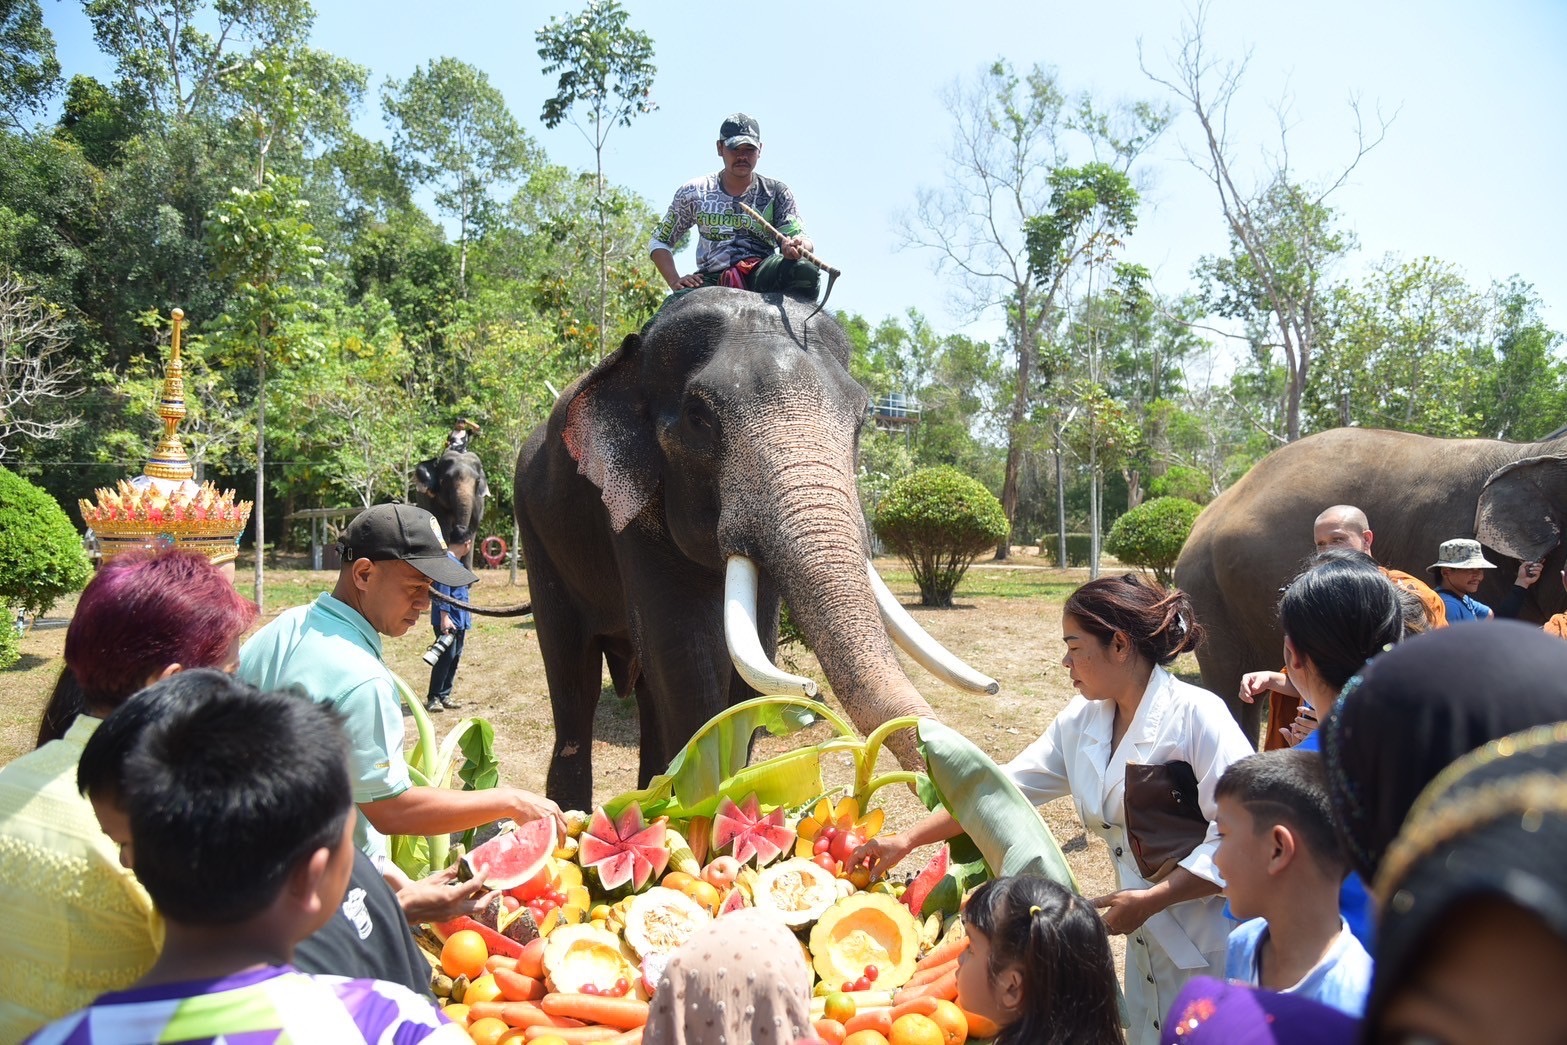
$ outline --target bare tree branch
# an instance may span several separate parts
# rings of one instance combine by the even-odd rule
[[[65,356],[71,344],[62,310],[30,294],[26,286],[10,276],[0,278],[0,460],[19,449],[23,440],[54,440],[79,424],[79,418],[54,416],[48,407],[81,394],[83,387],[74,383],[80,369]]]

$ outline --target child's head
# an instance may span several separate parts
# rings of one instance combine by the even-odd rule
[[[262,692],[220,671],[200,670],[179,673],[145,690],[109,717],[84,750],[79,780],[100,809],[113,807],[115,792],[135,843],[135,872],[158,909],[171,924],[206,927],[233,925],[255,919],[287,896],[289,945],[314,931],[340,903],[352,864],[352,800],[345,741],[335,712],[296,694]]]
[[[1292,891],[1278,888],[1285,875],[1297,888],[1308,884],[1311,877],[1336,891],[1348,867],[1335,837],[1325,770],[1318,752],[1289,749],[1257,753],[1233,763],[1222,775],[1215,790],[1220,841],[1214,862],[1225,881],[1231,911],[1241,920],[1266,916],[1268,902],[1292,902]]]
[[[1058,884],[1040,877],[1016,876],[989,881],[975,890],[964,907],[963,918],[971,943],[960,960],[958,976],[959,1002],[965,1009],[990,1018],[1003,1028],[998,1043],[1105,1043],[1121,1041],[1115,971],[1106,928],[1096,910],[1088,902]]]

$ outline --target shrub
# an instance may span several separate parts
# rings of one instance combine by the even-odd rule
[[[0,610],[5,611],[0,634],[0,668],[8,667],[19,658],[14,622],[19,611],[33,616],[44,612],[61,596],[82,589],[91,573],[78,533],[63,510],[50,495],[4,467],[0,467]]]
[[[1169,585],[1176,560],[1196,518],[1202,509],[1198,504],[1182,498],[1160,497],[1146,502],[1122,515],[1114,524],[1105,543],[1106,550],[1123,564],[1152,570],[1159,584]]]
[[[1055,563],[1061,567],[1085,567],[1089,565],[1091,556],[1092,535],[1086,533],[1067,532],[1066,537],[1066,549],[1067,561]],[[1039,540],[1040,556],[1054,562],[1059,558],[1059,544],[1057,532],[1042,534]]]
[[[1152,479],[1149,484],[1149,493],[1153,498],[1176,497],[1187,499],[1202,505],[1213,499],[1208,475],[1198,469],[1181,465],[1173,465],[1162,475]]]
[[[1007,537],[1010,528],[1000,502],[982,484],[950,466],[917,470],[894,484],[879,505],[874,526],[879,537],[911,566],[921,593],[922,605],[950,607],[953,591],[975,558]]]

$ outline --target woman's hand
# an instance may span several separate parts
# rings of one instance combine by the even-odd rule
[[[1095,898],[1089,902],[1099,909],[1109,932],[1118,935],[1127,935],[1141,928],[1148,918],[1163,908],[1153,902],[1147,889],[1124,889],[1111,894]]]
[[[1308,704],[1303,703],[1299,711],[1289,727],[1279,731],[1289,746],[1297,746],[1313,733],[1319,725],[1315,710]]]
[[[900,833],[872,838],[856,849],[848,862],[851,867],[859,867],[868,858],[870,875],[873,880],[884,875],[905,858],[916,846],[906,835]]]
[[[486,888],[481,879],[475,878],[463,883],[456,880],[457,869],[455,865],[418,881],[410,881],[399,872],[396,877],[383,871],[383,875],[394,889],[405,916],[410,924],[450,920],[463,915],[472,917],[484,911],[499,893]]]

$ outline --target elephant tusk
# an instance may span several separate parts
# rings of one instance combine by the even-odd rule
[[[736,555],[727,559],[724,598],[724,624],[727,649],[736,670],[748,685],[764,696],[781,695],[802,695],[812,698],[818,692],[815,680],[783,671],[770,662],[761,645],[757,626],[758,572],[756,565],[747,557]]]
[[[933,675],[956,688],[978,693],[996,694],[1000,685],[993,679],[976,671],[945,648],[918,624],[886,586],[868,559],[866,565],[871,586],[885,625],[894,642],[912,658]]]

